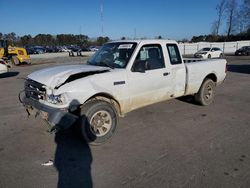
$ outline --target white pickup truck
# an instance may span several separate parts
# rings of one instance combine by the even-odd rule
[[[188,95],[193,95],[198,104],[204,105],[208,105],[213,101],[215,93],[215,87],[223,82],[226,76],[226,59],[196,60],[184,60],[180,54],[177,42],[170,40],[132,40],[130,41],[119,41],[107,43],[88,60],[87,64],[58,66],[41,70],[28,75],[25,85],[24,91],[20,93],[20,98],[26,109],[29,114],[39,114],[50,123],[53,129],[58,129],[67,128],[77,120],[80,125],[83,136],[92,144],[99,144],[104,142],[110,138],[115,131],[118,122],[118,118],[131,111],[141,107],[162,101]]]

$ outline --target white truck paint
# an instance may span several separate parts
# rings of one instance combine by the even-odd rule
[[[8,66],[6,64],[4,60],[0,59],[0,74],[8,72]]]
[[[80,117],[83,134],[87,140],[93,143],[101,143],[110,138],[115,129],[118,115],[122,116],[131,111],[138,108],[165,100],[187,95],[195,95],[198,102],[204,105],[208,105],[213,101],[215,85],[216,86],[223,82],[226,76],[226,60],[222,59],[216,59],[204,61],[195,61],[188,59],[189,63],[184,63],[183,59],[180,55],[177,42],[169,40],[134,40],[130,41],[118,41],[105,44],[89,61],[87,65],[68,65],[49,68],[34,72],[28,76],[25,86],[25,95],[22,101],[26,107],[30,112],[33,110],[42,111],[43,116],[54,126],[59,126],[66,123],[61,119],[66,118],[71,124],[70,120],[76,118],[74,111],[80,109],[81,112]],[[68,125],[64,125],[60,127],[68,127]]]

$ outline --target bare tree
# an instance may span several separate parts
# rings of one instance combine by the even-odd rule
[[[217,28],[218,22],[216,21],[214,21],[211,26],[211,34],[215,36],[217,36],[218,35],[217,31],[218,29]]]
[[[243,26],[243,30],[246,30],[250,28],[250,0],[244,0],[243,4],[241,8],[240,13],[242,23],[241,23]]]
[[[235,28],[236,24],[235,26],[236,22],[235,24],[237,17],[237,4],[236,0],[228,0],[226,6],[226,10],[227,26],[227,37],[229,37],[232,33]]]
[[[216,37],[219,33],[219,31],[222,21],[223,15],[225,11],[226,7],[226,0],[221,0],[219,4],[216,7],[218,17],[216,21],[213,23],[212,28],[212,34],[216,35]]]

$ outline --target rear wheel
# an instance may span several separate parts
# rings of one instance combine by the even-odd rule
[[[195,101],[201,105],[205,106],[211,104],[213,102],[215,94],[215,83],[210,79],[206,79],[202,84],[200,88],[198,93],[196,94],[195,95]]]
[[[85,137],[86,141],[93,145],[97,145],[101,144],[105,142],[112,137],[116,129],[117,123],[118,120],[116,111],[114,107],[109,103],[105,101],[98,100],[94,100],[85,104],[81,109],[81,115],[80,119],[81,129],[82,135]]]
[[[211,54],[209,54],[208,57],[209,60],[211,58]]]
[[[219,57],[221,60],[223,58],[223,54],[221,53]]]

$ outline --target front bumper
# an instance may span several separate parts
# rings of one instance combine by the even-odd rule
[[[204,54],[194,54],[195,59],[196,58],[200,58],[205,59],[206,55]]]
[[[44,119],[49,123],[51,130],[51,131],[55,129],[66,129],[70,127],[78,118],[78,116],[68,112],[68,111],[64,109],[54,108],[47,105],[43,104],[38,101],[31,98],[23,97],[20,101],[24,106],[29,116],[30,115],[34,115],[35,117],[38,115],[42,117],[42,119]]]
[[[31,63],[31,59],[29,58],[21,58],[19,59],[20,63],[32,64]]]

